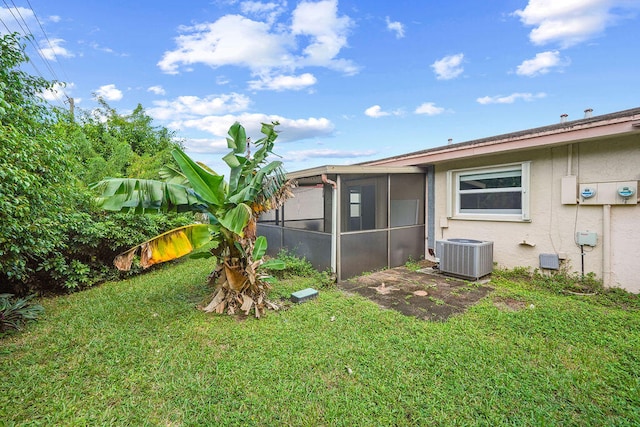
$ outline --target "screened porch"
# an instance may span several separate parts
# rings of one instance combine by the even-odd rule
[[[423,168],[414,167],[329,166],[288,174],[298,185],[294,191],[295,197],[291,198],[280,209],[263,214],[258,224],[258,234],[267,237],[269,255],[274,256],[283,249],[307,259],[319,270],[330,270],[336,274],[338,280],[344,280],[364,272],[403,265],[409,259],[419,259],[425,256],[425,189],[426,175]]]

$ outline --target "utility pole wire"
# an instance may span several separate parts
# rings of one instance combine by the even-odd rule
[[[71,81],[68,76],[62,66],[55,52],[55,50],[37,15],[29,0],[26,1],[33,14],[49,46],[58,65],[62,71],[67,82]],[[67,94],[64,95],[68,98]]]
[[[19,9],[12,0],[13,8],[8,4],[6,0],[3,0],[6,9],[12,16],[25,37],[33,47],[35,49],[36,53],[42,60],[54,79],[54,80],[59,81],[59,79],[45,56],[41,53],[41,49],[34,42],[34,36],[29,27],[26,21],[20,12]],[[27,57],[28,62],[32,65],[37,74],[43,79],[48,80],[31,59]],[[60,104],[64,105],[64,101],[58,97],[56,90],[50,91]],[[6,29],[8,33],[13,33],[6,23],[0,19],[3,25]],[[24,27],[14,12],[15,11],[20,17],[25,26]],[[67,96],[62,87],[61,88],[60,88],[66,97]],[[36,13],[32,10],[34,17]]]

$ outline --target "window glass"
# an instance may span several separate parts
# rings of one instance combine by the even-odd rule
[[[451,215],[455,217],[474,219],[528,220],[528,192],[524,185],[528,185],[529,161],[515,165],[481,169],[450,171],[451,183],[454,187],[452,205]]]

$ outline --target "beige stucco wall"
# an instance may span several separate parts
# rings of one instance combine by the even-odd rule
[[[534,268],[539,267],[539,253],[556,253],[566,259],[561,262],[574,272],[581,272],[581,250],[575,243],[575,231],[597,232],[598,242],[594,248],[587,248],[585,258],[585,273],[592,272],[600,278],[608,276],[602,267],[608,265],[603,250],[603,239],[610,238],[610,285],[622,287],[633,292],[640,292],[640,273],[637,260],[640,255],[640,205],[612,205],[610,211],[611,227],[609,231],[603,230],[606,209],[599,205],[562,205],[561,200],[561,189],[562,177],[569,174],[576,175],[578,183],[629,181],[640,181],[640,135],[635,134],[603,140],[578,142],[571,144],[571,148],[563,146],[472,158],[436,164],[435,181],[435,235],[429,239],[466,238],[494,241],[494,261],[504,267],[528,266]],[[447,170],[499,165],[524,161],[531,161],[530,213],[531,222],[508,222],[447,219],[446,206],[447,191],[446,174]],[[571,150],[572,155],[568,163],[568,154]],[[521,242],[527,242],[536,246],[525,245]]]

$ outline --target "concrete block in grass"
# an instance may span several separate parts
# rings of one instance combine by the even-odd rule
[[[291,294],[291,301],[295,303],[301,303],[306,301],[310,299],[316,298],[318,295],[318,291],[312,288],[308,288],[295,292]]]

